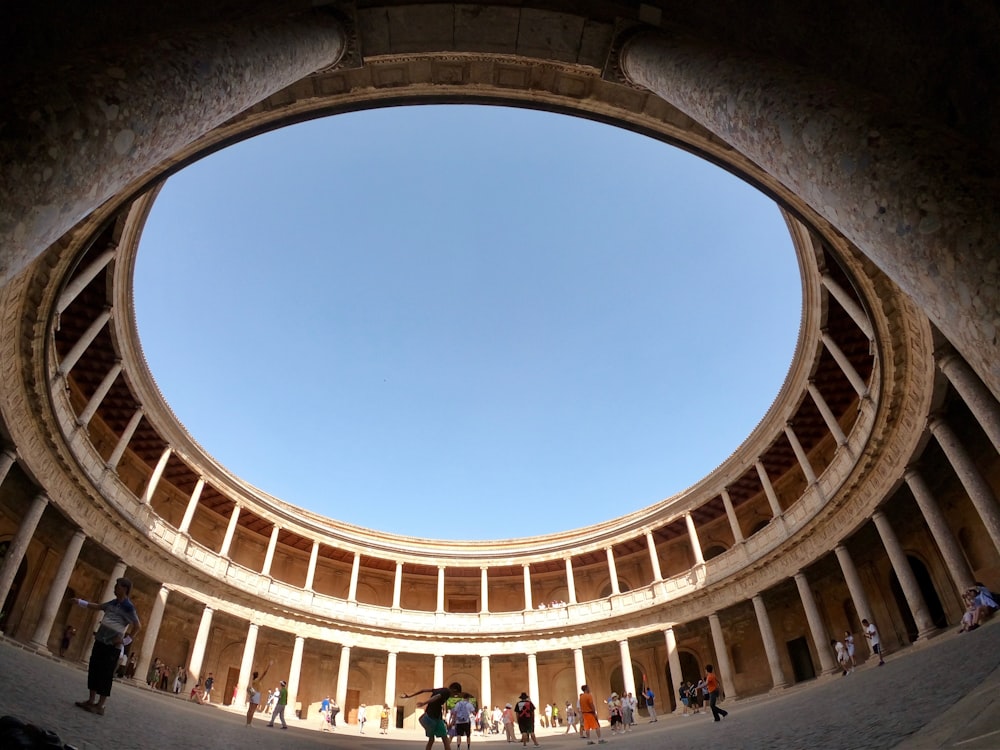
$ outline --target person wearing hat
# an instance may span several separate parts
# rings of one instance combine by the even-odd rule
[[[133,583],[127,578],[117,578],[114,588],[114,599],[104,603],[92,603],[80,598],[70,597],[79,607],[103,611],[103,617],[96,632],[88,669],[88,680],[89,698],[85,701],[76,701],[75,705],[94,714],[104,715],[106,701],[110,694],[115,671],[125,647],[129,645],[142,627],[135,608],[129,597]]]
[[[502,715],[502,723],[508,744],[515,741],[514,725],[515,721],[512,703],[506,703]]]
[[[281,680],[279,684],[279,691],[277,700],[270,722],[265,726],[273,727],[276,718],[280,718],[283,729],[288,729],[284,714],[288,699],[287,681]]]
[[[521,733],[521,738],[522,746],[526,747],[529,736],[535,747],[539,746],[535,733],[535,712],[536,708],[526,693],[522,692],[517,703],[514,708],[514,712],[517,718],[518,727]]]

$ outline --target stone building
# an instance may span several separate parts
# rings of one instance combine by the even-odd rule
[[[761,693],[835,672],[830,636],[853,630],[866,657],[859,619],[876,621],[890,653],[923,641],[962,618],[960,591],[974,581],[1000,587],[1000,355],[1000,217],[997,176],[1000,10],[983,3],[813,3],[589,2],[447,3],[182,0],[136,14],[120,0],[84,7],[44,1],[4,10],[0,177],[0,477],[0,626],[8,637],[54,651],[66,623],[91,632],[89,613],[68,607],[67,594],[106,600],[115,577],[128,573],[146,626],[136,644],[140,678],[154,656],[216,679],[227,702],[266,659],[289,681],[290,701],[307,707],[333,691],[348,715],[362,702],[395,705],[397,726],[415,726],[414,705],[396,698],[401,690],[458,680],[486,705],[501,704],[525,689],[538,703],[569,701],[586,680],[600,693],[638,691],[644,678],[671,707],[677,684],[716,663],[730,698]],[[138,238],[160,184],[173,171],[227,144],[285,124],[360,108],[434,101],[503,103],[569,113],[633,129],[700,154],[756,185],[782,205],[797,253],[803,288],[802,324],[792,367],[768,415],[722,465],[687,491],[631,515],[559,534],[493,543],[454,543],[394,536],[320,517],[262,493],[227,471],[193,441],[163,401],[141,356],[133,313],[131,278]],[[84,660],[90,645],[81,635],[67,656]]]

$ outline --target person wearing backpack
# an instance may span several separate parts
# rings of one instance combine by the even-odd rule
[[[535,712],[536,708],[526,693],[522,692],[515,706],[514,710],[521,735],[522,746],[526,747],[529,736],[535,747],[540,747],[535,734]]]

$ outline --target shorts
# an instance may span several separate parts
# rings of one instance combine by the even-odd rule
[[[464,736],[471,737],[471,722],[459,722],[455,724],[455,736],[461,737]]]

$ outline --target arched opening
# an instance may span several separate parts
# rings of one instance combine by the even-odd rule
[[[703,554],[704,559],[707,561],[722,554],[726,551],[726,547],[719,545],[713,545],[704,551]]]

